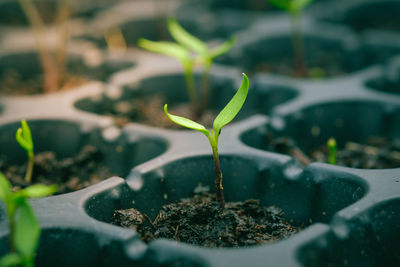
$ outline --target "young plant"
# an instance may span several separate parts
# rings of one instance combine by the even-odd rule
[[[222,181],[223,176],[221,170],[219,157],[218,150],[218,141],[221,130],[225,125],[232,121],[237,114],[241,109],[246,99],[248,92],[249,86],[249,82],[247,77],[244,73],[242,83],[240,87],[233,97],[229,102],[218,115],[215,119],[213,123],[213,130],[209,131],[204,126],[189,119],[182,117],[174,115],[168,113],[167,108],[167,104],[165,104],[164,109],[165,113],[169,119],[175,123],[187,128],[191,129],[196,130],[204,134],[208,139],[212,149],[214,161],[216,178],[215,184],[216,186],[216,199],[219,203],[221,208],[224,208],[225,204]]]
[[[285,10],[289,13],[291,20],[292,39],[292,43],[294,54],[294,64],[295,68],[296,76],[303,77],[308,76],[305,60],[304,40],[303,39],[301,27],[301,18],[302,10],[314,0],[268,0],[271,4],[281,9]]]
[[[8,216],[9,228],[9,245],[10,253],[7,254],[0,258],[0,266],[4,267],[13,266],[33,267],[34,265],[35,253],[39,243],[41,228],[33,210],[28,201],[28,198],[38,198],[51,195],[57,191],[57,187],[55,185],[47,186],[41,184],[33,185],[15,192],[12,192],[11,185],[2,173],[0,173],[0,200],[4,202]]]
[[[16,136],[16,140],[21,147],[27,152],[28,160],[28,165],[27,170],[25,176],[25,182],[30,183],[32,179],[32,177],[34,166],[34,149],[32,137],[30,128],[28,124],[25,120],[21,120],[21,127],[17,129]]]
[[[207,44],[191,34],[181,27],[175,19],[168,19],[168,31],[177,43],[169,42],[155,42],[144,39],[139,39],[138,44],[139,46],[147,50],[157,53],[163,54],[174,58],[180,61],[184,70],[185,80],[192,109],[192,118],[199,118],[208,106],[210,90],[210,74],[211,66],[215,58],[228,52],[233,47],[235,40],[233,37],[219,46],[212,49],[208,48]],[[201,64],[203,67],[202,83],[200,93],[200,97],[198,97],[194,79],[194,69],[197,64]]]
[[[337,163],[337,144],[335,139],[331,137],[327,142],[327,146],[329,151],[329,163],[333,165],[336,165]]]
[[[61,83],[64,79],[65,74],[66,56],[66,48],[68,37],[67,23],[69,16],[69,7],[68,0],[60,0],[58,8],[57,25],[58,31],[57,33],[55,55],[53,55],[46,39],[46,28],[42,18],[38,10],[32,0],[18,0],[21,7],[32,27],[41,64],[43,69],[44,77],[44,91],[47,93],[53,92],[57,90],[61,87]]]

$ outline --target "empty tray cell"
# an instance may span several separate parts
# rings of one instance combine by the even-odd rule
[[[58,194],[74,191],[116,175],[124,177],[128,174],[131,168],[164,152],[166,148],[166,142],[159,138],[134,133],[130,133],[134,138],[122,133],[117,129],[113,130],[113,139],[110,139],[110,129],[103,130],[88,122],[78,122],[63,120],[34,120],[28,122],[31,128],[33,138],[35,155],[35,164],[33,174],[33,183],[58,184],[59,188]],[[15,187],[23,187],[28,184],[24,178],[28,160],[26,153],[17,143],[15,139],[16,131],[20,124],[16,122],[0,126],[0,171],[4,173]]]
[[[27,95],[40,94],[45,92],[43,86],[43,72],[39,58],[36,51],[22,51],[18,52],[8,53],[0,55],[0,94],[7,95]],[[112,74],[120,70],[134,66],[133,62],[110,60],[104,60],[100,54],[96,60],[96,64],[89,63],[83,54],[75,53],[68,53],[67,60],[66,72],[64,80],[60,85],[60,90],[70,89],[87,83],[94,80],[101,81],[107,81]]]
[[[370,168],[375,169],[400,167],[399,148],[399,130],[397,126],[399,117],[399,107],[379,102],[347,100],[308,106],[302,109],[283,116],[273,118],[268,126],[252,129],[242,134],[241,139],[244,143],[257,148],[292,155],[302,163],[306,165],[314,161],[328,162],[329,154],[326,144],[329,138],[335,138],[338,146],[337,161],[339,165],[357,168]]]

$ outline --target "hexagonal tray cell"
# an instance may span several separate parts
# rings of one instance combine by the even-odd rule
[[[99,266],[132,266],[133,262],[126,257],[123,252],[123,241],[116,238],[111,238],[106,235],[97,235],[81,229],[72,228],[55,228],[47,228],[42,230],[41,238],[35,261],[35,266],[80,266],[84,267]],[[0,241],[0,255],[4,255],[9,252],[8,247],[8,236],[4,236]]]
[[[35,159],[35,165],[33,173],[33,183],[39,182],[48,184],[59,183],[59,193],[64,193],[74,191],[115,175],[126,176],[133,167],[159,155],[166,150],[167,144],[161,137],[157,137],[142,133],[125,133],[113,128],[101,129],[92,122],[65,120],[28,120],[31,129],[34,143]],[[26,152],[18,145],[15,139],[16,130],[20,126],[19,122],[5,124],[0,126],[0,169],[11,181],[14,186],[23,187],[27,185],[24,178],[27,162]]]
[[[400,20],[398,15],[400,12],[400,5],[399,1],[393,0],[358,0],[354,1],[333,1],[330,7],[326,9],[321,18],[326,21],[336,23],[344,24],[359,32],[361,31],[373,29],[386,30],[397,32],[400,30]]]
[[[132,86],[126,86],[114,96],[114,92],[106,93],[101,96],[90,97],[79,100],[75,103],[75,107],[79,109],[103,115],[109,115],[115,118],[117,124],[124,124],[130,121],[160,127],[174,127],[176,126],[168,120],[163,111],[163,105],[167,103],[172,114],[177,114],[183,116],[190,116],[191,112],[189,105],[183,73],[176,73],[174,74],[167,74],[143,78],[139,83]],[[237,116],[237,121],[259,112],[264,113],[268,113],[272,107],[296,97],[297,91],[289,86],[270,83],[256,82],[250,90],[247,101]],[[226,75],[221,72],[214,72],[211,76],[211,88],[209,108],[202,117],[201,122],[207,125],[212,125],[212,121],[215,116],[227,103],[232,97],[239,86],[236,79]],[[198,86],[200,84],[201,74],[196,74],[195,79]]]
[[[24,50],[19,52],[3,53],[0,56],[0,82],[1,80],[0,94],[10,95],[27,94],[39,94],[45,92],[42,85],[43,71],[39,66],[41,65],[37,52],[33,50],[29,51]],[[69,53],[68,57],[66,78],[62,90],[79,86],[91,80],[107,81],[112,74],[120,70],[134,66],[133,62],[103,59],[102,57],[99,57],[96,64],[90,64],[83,53]]]
[[[383,68],[380,74],[370,78],[365,82],[365,86],[369,89],[376,91],[387,93],[395,95],[400,95],[400,58],[396,57],[389,63]]]
[[[250,146],[255,148],[287,154],[296,157],[302,164],[308,164],[313,161],[328,162],[329,153],[326,147],[326,143],[330,137],[336,138],[338,149],[338,164],[345,166],[357,168],[395,168],[400,166],[399,145],[400,130],[397,126],[400,113],[400,106],[387,103],[361,100],[345,100],[333,102],[327,102],[304,107],[299,110],[279,115],[279,109],[269,124],[248,130],[241,135],[241,141]]]
[[[238,43],[235,53],[229,53],[218,62],[224,64],[232,64],[236,66],[240,66],[243,71],[247,73],[256,73],[265,72],[289,76],[298,76],[294,67],[294,57],[291,36],[287,33],[286,29],[278,33],[265,35],[261,32],[248,33],[250,41],[246,41],[242,44]],[[353,49],[348,49],[349,46],[344,39],[339,39],[323,34],[321,29],[321,33],[306,31],[304,32],[305,60],[307,69],[311,78],[331,77],[343,75],[358,71],[366,67],[363,61],[363,56],[360,52]],[[237,38],[246,40],[246,34]]]
[[[224,174],[224,186],[226,201],[243,201],[247,199],[259,199],[262,205],[268,206],[272,205],[277,206],[284,211],[286,219],[293,225],[305,228],[317,222],[325,223],[330,221],[333,215],[339,210],[362,198],[366,188],[364,182],[356,176],[339,171],[326,172],[319,168],[309,169],[298,176],[289,178],[284,176],[286,165],[268,158],[250,155],[233,154],[221,156],[221,167]],[[148,215],[150,220],[154,220],[163,205],[176,202],[180,199],[193,196],[195,188],[200,185],[204,188],[209,188],[211,193],[215,187],[215,176],[212,156],[194,156],[179,158],[170,162],[163,163],[158,166],[147,168],[142,174],[140,167],[134,170],[127,179],[128,189],[115,200],[108,199],[109,193],[105,192],[98,193],[88,198],[85,204],[85,209],[89,216],[104,222],[110,222],[114,211],[118,209],[134,208]]]
[[[349,232],[347,238],[336,239],[335,241],[330,241],[329,245],[321,246],[321,242],[311,242],[302,246],[298,253],[299,260],[306,266],[389,266],[398,266],[400,262],[397,243],[400,237],[400,198],[394,198],[377,204],[373,207],[348,223],[352,228]]]

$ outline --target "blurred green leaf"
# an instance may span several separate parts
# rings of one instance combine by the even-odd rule
[[[20,146],[28,152],[31,151],[33,151],[33,143],[32,138],[31,131],[28,124],[25,120],[21,120],[21,128],[18,128],[17,132],[16,133],[16,139]]]
[[[213,60],[214,59],[230,51],[236,42],[236,39],[233,37],[230,38],[230,39],[212,50],[211,49],[210,56]]]
[[[1,173],[0,174],[0,199],[4,201],[6,201],[11,193],[11,185],[7,178]]]
[[[15,227],[14,242],[15,247],[18,253],[22,254],[24,256],[29,256],[35,253],[38,245],[41,231],[39,223],[36,217],[32,208],[29,204],[26,199],[20,203],[19,208],[17,214],[17,218]]]
[[[0,267],[7,267],[18,266],[22,265],[23,261],[22,257],[19,255],[15,253],[9,253],[11,254],[7,254],[1,258],[0,259]]]
[[[149,51],[157,53],[166,55],[172,57],[181,61],[186,61],[190,58],[190,54],[188,50],[181,46],[175,43],[169,42],[155,42],[145,39],[141,38],[138,42],[138,45],[143,48]]]
[[[176,19],[172,18],[168,19],[168,28],[170,33],[175,40],[182,45],[188,49],[190,49],[198,53],[203,54],[207,53],[208,49],[207,50],[207,45],[202,41],[185,30],[176,20]]]
[[[25,196],[29,198],[39,198],[51,195],[57,192],[57,187],[56,185],[52,185],[48,186],[41,184],[37,184],[28,187],[19,191],[20,192]]]

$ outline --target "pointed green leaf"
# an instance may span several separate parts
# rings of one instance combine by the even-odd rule
[[[232,36],[229,40],[220,45],[212,50],[210,53],[210,57],[213,59],[214,59],[228,52],[229,52],[236,42],[236,39]]]
[[[5,201],[7,200],[11,192],[11,185],[7,178],[1,173],[0,174],[0,198],[1,200]]]
[[[1,258],[0,259],[0,266],[3,267],[21,266],[23,263],[23,258],[19,255],[15,253],[9,253],[11,254],[7,254]]]
[[[243,78],[241,86],[230,101],[218,115],[214,121],[213,126],[216,133],[219,133],[222,127],[223,127],[227,124],[232,121],[234,117],[235,117],[242,107],[246,99],[248,92],[249,86],[249,82],[247,77],[243,72]]]
[[[182,117],[174,115],[168,113],[167,108],[167,103],[166,105],[165,103],[164,108],[165,113],[169,119],[175,123],[184,127],[199,131],[206,135],[207,136],[209,136],[209,132],[204,126],[189,119]]]
[[[181,46],[175,43],[169,42],[155,42],[145,39],[141,38],[143,39],[139,39],[138,44],[141,47],[149,51],[157,53],[166,55],[172,57],[181,61],[185,61],[190,59],[190,55],[188,50]]]
[[[23,195],[29,198],[39,198],[51,195],[57,192],[57,186],[55,185],[48,186],[41,184],[37,184],[28,187],[20,191]]]
[[[28,256],[34,254],[37,248],[39,241],[41,229],[38,221],[31,206],[29,204],[26,199],[21,202],[19,206],[15,229],[14,242],[17,251],[23,255]]]
[[[207,45],[202,41],[188,32],[178,23],[176,19],[172,18],[168,19],[168,28],[171,35],[176,41],[185,47],[194,51],[201,54],[207,53]]]

